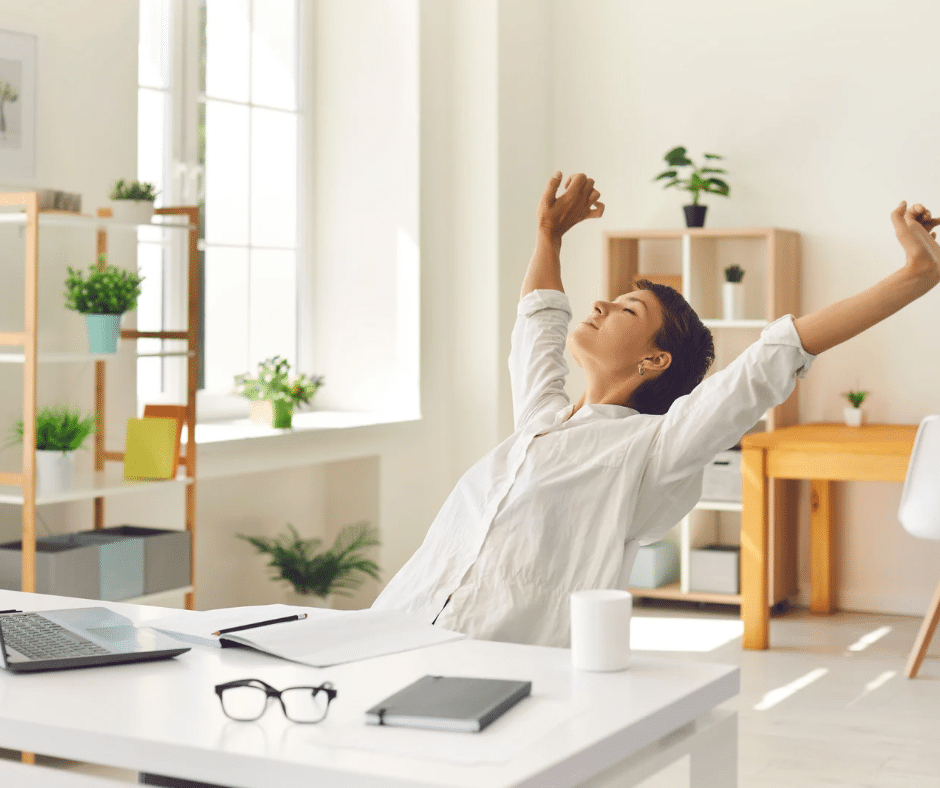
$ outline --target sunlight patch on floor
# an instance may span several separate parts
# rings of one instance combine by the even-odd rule
[[[881,639],[892,631],[891,626],[883,626],[868,633],[860,638],[854,643],[848,646],[848,650],[854,652],[862,651],[875,642]]]
[[[739,620],[718,619],[661,618],[644,616],[631,618],[631,649],[638,651],[669,651],[706,652],[714,650],[736,639],[741,639],[743,632],[743,622]]]
[[[862,693],[847,704],[846,707],[850,707],[864,698],[872,692],[882,686],[893,678],[898,675],[896,671],[887,671],[882,673],[877,677],[865,685]]]
[[[764,695],[761,701],[754,706],[754,710],[766,710],[778,704],[787,698],[793,695],[829,673],[829,669],[817,668],[801,677],[788,684],[770,691]]]

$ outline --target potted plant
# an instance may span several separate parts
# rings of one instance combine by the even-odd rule
[[[313,604],[317,606],[329,606],[331,595],[347,596],[361,585],[366,576],[379,580],[379,566],[365,553],[380,544],[377,530],[370,527],[366,521],[343,527],[329,549],[321,552],[322,539],[302,537],[291,523],[287,524],[288,532],[272,538],[240,534],[236,535],[251,544],[260,554],[269,556],[268,567],[272,569],[274,579],[287,581],[295,594],[306,599],[300,600],[302,604]]]
[[[850,404],[843,409],[843,415],[844,421],[847,426],[857,427],[861,426],[864,420],[864,410],[860,407],[870,392],[851,390],[842,394]]]
[[[731,189],[724,180],[714,177],[715,174],[725,174],[725,170],[709,166],[712,162],[723,159],[719,154],[705,153],[705,164],[701,167],[696,166],[687,156],[686,147],[678,146],[666,153],[664,159],[671,168],[657,175],[654,181],[669,179],[664,188],[676,187],[690,192],[693,198],[691,205],[684,206],[687,227],[703,227],[707,206],[699,205],[699,197],[702,192],[728,196]],[[688,178],[683,179],[679,178],[678,168],[691,166],[692,170]]]
[[[257,378],[250,378],[247,373],[235,377],[235,392],[251,400],[252,405],[250,414],[252,421],[276,428],[291,428],[293,410],[296,405],[309,403],[323,382],[323,377],[301,375],[292,379],[289,377],[290,363],[279,355],[259,362]]]
[[[744,318],[744,291],[742,282],[745,271],[741,266],[735,264],[724,268],[725,280],[723,284],[723,316],[725,320],[739,320]]]
[[[88,329],[90,353],[116,353],[123,313],[135,309],[141,290],[140,285],[144,278],[135,272],[128,271],[106,264],[106,255],[100,254],[98,258],[99,264],[90,266],[88,279],[84,278],[82,272],[69,266],[65,287],[66,307],[84,315]]]
[[[67,406],[47,406],[38,411],[36,419],[36,493],[55,493],[70,489],[75,453],[96,429],[96,417]],[[8,445],[24,442],[24,424],[22,418],[12,428]]]
[[[154,202],[158,193],[153,184],[134,180],[129,182],[119,179],[115,183],[109,196],[111,202],[112,218],[119,221],[137,224],[150,224],[154,211]]]

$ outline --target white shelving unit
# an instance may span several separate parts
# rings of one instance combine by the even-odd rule
[[[715,229],[691,228],[672,230],[638,230],[606,234],[606,289],[609,299],[634,289],[636,279],[644,278],[679,289],[714,335],[716,351],[714,370],[723,368],[759,336],[760,331],[779,316],[798,313],[800,288],[800,238],[797,232],[773,228]],[[700,501],[691,514],[678,524],[672,536],[678,543],[680,552],[680,582],[656,589],[631,589],[635,596],[711,603],[740,604],[740,595],[690,591],[689,579],[690,551],[710,543],[739,543],[741,502],[731,501]],[[795,522],[796,493],[793,482],[773,480],[770,500],[771,550],[769,586],[770,606],[785,600],[797,592],[795,534],[787,533],[786,522]],[[736,264],[745,269],[745,310],[743,319],[728,320],[721,314],[721,285],[724,280],[724,268]],[[768,412],[754,429],[771,430],[798,422],[796,391],[786,402]]]
[[[185,488],[185,525],[190,541],[190,585],[130,601],[161,600],[184,594],[186,608],[194,608],[194,559],[196,498],[195,404],[196,400],[199,307],[198,206],[158,208],[151,223],[139,225],[111,220],[109,209],[99,210],[96,216],[39,210],[37,192],[0,194],[0,225],[20,225],[25,242],[24,265],[24,330],[0,333],[0,348],[20,348],[0,353],[0,364],[17,364],[23,367],[23,413],[24,435],[23,468],[17,473],[0,472],[0,504],[22,505],[22,591],[36,590],[36,506],[86,499],[93,502],[95,528],[104,527],[104,502],[107,497],[132,495],[161,486],[180,485]],[[39,227],[63,227],[83,229],[96,233],[97,254],[107,253],[109,232],[135,232],[141,227],[188,234],[188,305],[187,326],[181,331],[157,331],[121,330],[121,339],[133,341],[114,354],[97,354],[39,348],[38,301]],[[134,481],[123,479],[124,451],[107,451],[104,445],[106,411],[105,380],[107,363],[118,363],[125,354],[136,358],[148,356],[179,356],[187,358],[186,444],[174,479],[155,481]],[[95,413],[99,427],[94,439],[95,469],[84,477],[77,476],[70,490],[57,494],[37,496],[35,484],[35,428],[37,405],[37,368],[38,364],[67,364],[95,362]],[[186,343],[186,349],[158,352],[136,352],[137,339],[168,339]]]

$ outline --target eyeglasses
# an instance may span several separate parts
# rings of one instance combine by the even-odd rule
[[[330,704],[338,694],[329,681],[317,687],[291,687],[280,691],[258,679],[242,679],[214,686],[219,697],[223,711],[229,718],[238,721],[251,721],[259,719],[265,712],[271,699],[277,698],[286,717],[296,723],[318,723],[325,718]]]

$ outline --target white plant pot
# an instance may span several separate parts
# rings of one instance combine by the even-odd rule
[[[58,451],[36,450],[36,494],[50,494],[63,492],[71,488],[72,472],[74,464],[75,451]]]
[[[112,200],[110,204],[113,219],[118,222],[134,224],[150,224],[154,211],[154,201]]]
[[[744,286],[743,282],[726,282],[723,283],[722,297],[723,295],[723,320],[740,320],[744,319]]]
[[[843,417],[846,425],[852,427],[857,427],[861,426],[864,420],[864,412],[862,408],[858,408],[851,406],[846,406],[843,411]]]
[[[332,596],[323,597],[310,594],[299,594],[291,588],[287,593],[286,604],[295,606],[330,609],[333,608],[333,600]]]

